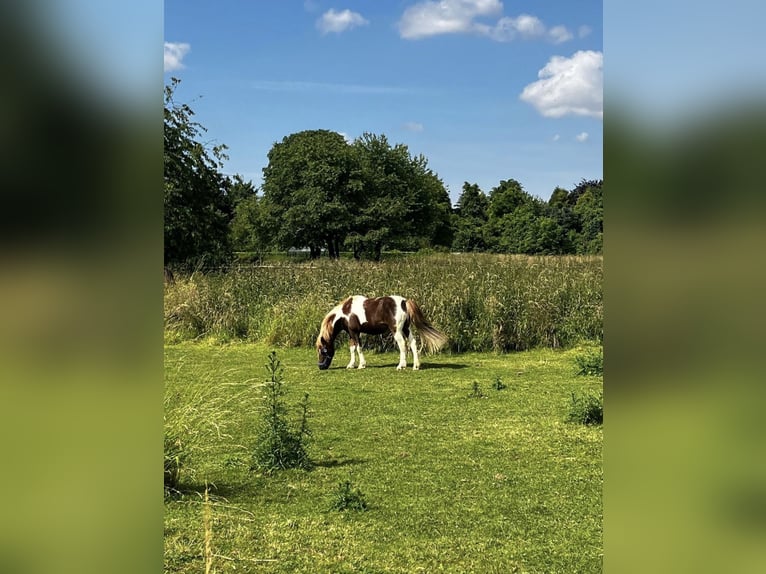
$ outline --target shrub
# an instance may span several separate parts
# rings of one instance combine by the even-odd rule
[[[470,395],[468,396],[471,398],[483,398],[486,396],[481,389],[479,384],[477,381],[473,381],[472,386],[472,391]]]
[[[599,348],[598,350],[592,351],[588,351],[582,354],[575,356],[575,361],[578,368],[577,375],[590,376],[603,376],[603,348]]]
[[[353,486],[350,479],[338,484],[338,485],[331,499],[330,510],[342,511],[351,510],[363,512],[367,510],[368,506],[365,495],[361,492],[359,488]]]
[[[309,468],[311,463],[306,450],[307,441],[311,434],[308,425],[308,394],[304,394],[303,400],[300,404],[301,418],[296,430],[291,429],[286,417],[286,408],[283,398],[285,392],[283,388],[283,369],[276,353],[271,351],[266,366],[270,379],[265,386],[265,409],[253,455],[253,467],[268,472],[290,468]]]
[[[572,392],[570,409],[568,421],[588,425],[598,425],[603,423],[603,392],[598,395],[585,394],[581,396],[577,396]]]
[[[492,388],[499,391],[507,388],[507,385],[502,381],[501,377],[497,376],[494,380],[492,384]]]

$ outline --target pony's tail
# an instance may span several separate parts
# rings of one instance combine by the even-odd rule
[[[446,344],[448,340],[447,336],[437,330],[427,321],[418,305],[414,300],[408,299],[406,302],[407,313],[417,329],[420,336],[429,352],[435,352],[439,350]]]

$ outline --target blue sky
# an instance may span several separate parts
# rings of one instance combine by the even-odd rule
[[[164,30],[166,83],[172,75],[181,79],[175,98],[192,106],[210,144],[224,143],[229,147],[225,173],[239,173],[259,186],[270,147],[288,134],[309,129],[330,129],[352,139],[366,132],[386,135],[392,144],[405,143],[413,155],[423,154],[448,188],[454,204],[465,181],[478,184],[487,193],[503,179],[515,178],[531,193],[546,200],[557,185],[570,189],[582,179],[602,178],[602,5],[599,0],[502,2],[497,0],[387,1],[303,1],[165,0]]]

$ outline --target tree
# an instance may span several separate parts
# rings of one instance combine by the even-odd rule
[[[256,190],[251,180],[246,182],[240,174],[236,174],[231,178],[227,178],[225,193],[229,198],[232,208],[233,209],[237,207],[241,202],[256,195]]]
[[[484,227],[487,221],[488,198],[481,190],[477,184],[471,184],[464,182],[462,192],[458,200],[455,210],[455,230],[453,248],[459,251],[480,251],[486,248],[484,237]]]
[[[225,158],[225,145],[214,146],[209,150],[198,141],[205,128],[191,119],[195,112],[186,104],[177,104],[173,98],[174,91],[180,80],[173,78],[170,85],[164,88],[164,262],[166,266],[192,267],[203,262],[214,265],[226,263],[231,257],[231,246],[229,236],[229,224],[232,214],[232,203],[226,192],[229,182],[219,171]]]
[[[272,239],[276,234],[274,227],[275,219],[268,213],[268,206],[261,196],[252,195],[243,199],[236,205],[231,225],[231,236],[234,249],[241,251],[263,251],[272,246]]]
[[[365,133],[352,144],[357,162],[361,184],[353,230],[348,243],[357,258],[366,255],[375,259],[380,259],[383,247],[396,248],[416,248],[424,244],[430,244],[438,234],[442,235],[441,241],[446,243],[448,239],[450,200],[442,181],[428,168],[426,158],[422,155],[412,158],[405,144],[390,145],[385,135]]]
[[[516,208],[534,203],[535,199],[523,189],[522,185],[514,179],[500,181],[499,185],[492,189],[489,196],[488,214],[490,219],[498,219],[513,212]]]
[[[602,185],[599,181],[597,185],[589,185],[579,196],[573,210],[579,219],[581,228],[576,247],[578,253],[587,254],[597,254],[602,252],[603,246],[603,200]]]
[[[263,170],[264,180],[262,185],[265,208],[269,214],[279,225],[273,228],[273,242],[280,247],[309,247],[312,257],[318,257],[324,245],[331,257],[338,257],[340,249],[352,227],[352,219],[358,199],[360,185],[355,176],[355,163],[350,147],[339,133],[326,130],[308,130],[289,135],[273,145],[268,155],[269,163]]]

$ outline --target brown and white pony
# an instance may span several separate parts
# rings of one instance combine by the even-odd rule
[[[366,364],[361,345],[360,334],[382,334],[388,331],[392,332],[400,351],[400,360],[396,370],[406,369],[406,338],[413,355],[413,369],[417,370],[420,366],[416,341],[411,329],[411,325],[415,326],[427,349],[432,352],[439,350],[447,341],[447,337],[432,326],[425,318],[415,301],[396,295],[374,298],[369,298],[357,295],[348,298],[337,305],[323,318],[316,343],[319,370],[328,369],[333,359],[335,350],[334,343],[340,332],[345,331],[349,334],[349,342],[351,358],[347,368],[355,368],[355,352],[359,355],[359,369],[365,368]]]

